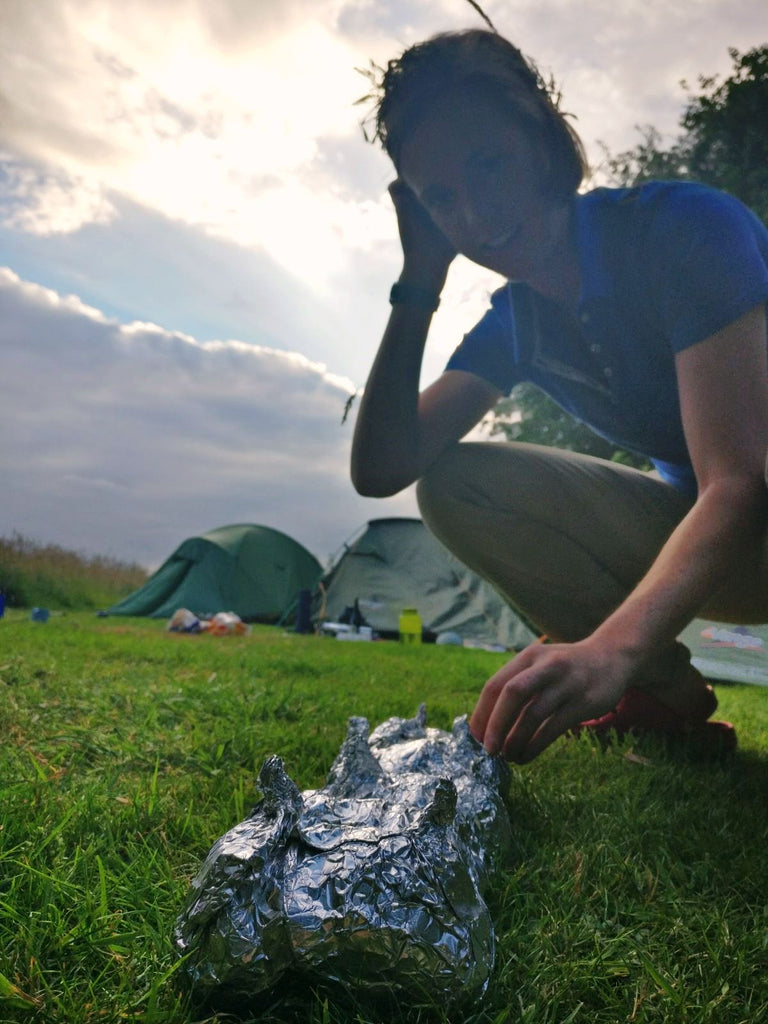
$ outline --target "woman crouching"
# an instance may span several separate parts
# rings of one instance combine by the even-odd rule
[[[390,496],[418,479],[418,502],[427,527],[466,564],[486,578],[554,643],[532,645],[487,681],[471,718],[471,730],[489,751],[519,762],[531,760],[560,735],[583,725],[597,732],[658,731],[733,748],[736,736],[730,724],[711,721],[717,700],[676,637],[695,615],[739,623],[768,621],[765,460],[768,449],[768,379],[765,306],[768,299],[768,229],[735,198],[691,182],[653,182],[634,188],[578,192],[586,167],[580,141],[552,100],[540,76],[514,46],[496,33],[474,30],[440,35],[410,48],[389,64],[378,85],[377,135],[396,168],[390,191],[398,219],[404,266],[389,298],[393,308],[361,401],[352,452],[352,482],[364,496]],[[613,443],[646,456],[656,469],[649,474],[580,454],[518,443],[458,443],[502,397],[521,381],[531,381]],[[422,354],[451,262],[458,253],[506,278],[482,320],[466,335],[438,379],[419,393]]]

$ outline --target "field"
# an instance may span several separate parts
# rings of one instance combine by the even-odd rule
[[[260,626],[247,638],[171,635],[159,623],[67,612],[40,625],[21,609],[7,611],[0,626],[0,1021],[57,1024],[105,1021],[185,1022],[224,1019],[197,1015],[176,991],[171,931],[191,878],[213,841],[246,814],[259,797],[255,778],[265,756],[277,752],[300,789],[321,785],[344,735],[347,716],[364,714],[373,725],[393,714],[410,715],[426,700],[431,724],[448,728],[454,716],[470,710],[479,687],[505,656],[453,648],[404,648],[395,643],[347,644]],[[722,762],[626,741],[604,752],[584,738],[561,740],[530,766],[512,768],[509,801],[515,847],[508,871],[488,895],[498,933],[497,965],[485,999],[461,1011],[413,1004],[394,1013],[342,1002],[331,992],[294,991],[255,1008],[253,1021],[346,1024],[380,1021],[448,1021],[465,1024],[616,1024],[620,1022],[760,1024],[768,1014],[768,690],[720,686],[721,714],[738,724],[741,750]]]
[[[126,563],[110,557],[85,555],[54,544],[43,544],[17,532],[8,537],[0,537],[0,589],[9,607],[26,607],[39,606],[73,610],[108,608],[143,584],[148,576],[147,570],[136,564]]]

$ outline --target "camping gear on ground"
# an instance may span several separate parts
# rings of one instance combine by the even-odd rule
[[[32,621],[39,623],[44,623],[48,622],[50,615],[49,609],[42,607],[32,607],[30,613],[30,617]]]
[[[207,633],[213,636],[238,635],[246,635],[250,633],[251,627],[246,625],[236,613],[230,612],[219,612],[207,619],[200,619],[187,609],[181,608],[176,611],[169,621],[166,627],[167,631],[191,634]]]
[[[296,609],[295,632],[304,634],[312,632],[311,611],[311,590],[308,588],[302,588],[298,593],[296,601]]]
[[[347,633],[352,631],[352,627],[349,623],[333,622],[323,622],[319,629],[319,634],[322,636],[327,636],[336,637],[342,633]]]
[[[358,598],[355,598],[353,604],[345,607],[339,616],[339,622],[343,624],[348,624],[352,630],[358,630],[362,625],[367,624],[360,610]]]
[[[248,635],[251,631],[251,627],[245,624],[237,614],[232,612],[218,612],[208,620],[201,624],[203,628],[209,635],[216,636],[236,635],[239,636]]]
[[[463,646],[462,638],[454,631],[443,631],[437,635],[435,642],[437,646]]]
[[[421,644],[422,640],[422,623],[417,609],[412,607],[402,609],[399,618],[398,626],[400,643],[411,644]]]
[[[353,606],[356,599],[364,621],[382,637],[395,638],[399,635],[399,613],[405,606],[418,608],[426,639],[432,640],[439,632],[454,631],[464,640],[500,645],[505,649],[521,649],[536,639],[536,635],[506,603],[490,585],[456,559],[427,529],[421,520],[409,518],[372,519],[343,549],[321,581],[314,595],[313,617],[320,627],[324,621],[339,622],[345,608]]]
[[[201,632],[204,627],[202,621],[188,609],[184,608],[180,608],[175,611],[173,615],[166,625],[166,630],[170,632],[175,632],[195,634]]]
[[[336,639],[340,641],[361,641],[365,642],[374,640],[372,627],[367,626],[360,626],[358,630],[351,627],[345,630],[336,632]]]
[[[276,756],[265,761],[259,780],[264,797],[247,818],[216,841],[194,881],[174,931],[175,947],[184,960],[177,971],[197,1001],[209,1006],[257,1010],[258,997],[271,991],[285,974],[288,984],[340,985],[359,999],[431,1000],[444,1007],[477,997],[485,991],[494,963],[494,927],[483,897],[492,876],[503,868],[510,849],[510,824],[502,796],[509,774],[501,758],[491,758],[471,736],[465,718],[456,719],[451,733],[428,727],[423,705],[414,719],[389,718],[370,734],[365,718],[350,718],[347,735],[323,789],[299,792]]]
[[[768,686],[768,625],[736,625],[695,618],[678,638],[691,650],[691,662],[707,679],[744,683],[750,683]]]
[[[300,589],[313,589],[322,573],[321,563],[299,543],[280,531],[261,525],[241,524],[217,528],[202,535],[186,539],[141,588],[108,610],[110,614],[168,618],[179,608],[188,608],[200,618],[207,618],[224,609],[230,610],[248,621],[275,622],[291,608]]]

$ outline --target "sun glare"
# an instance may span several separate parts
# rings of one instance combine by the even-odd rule
[[[317,276],[317,267],[333,269],[340,238],[355,238],[355,202],[313,178],[312,169],[320,138],[350,136],[358,131],[355,101],[359,87],[355,55],[323,25],[308,18],[291,30],[241,41],[235,51],[218,46],[201,18],[182,17],[176,5],[158,7],[149,26],[143,5],[126,4],[118,22],[114,6],[96,5],[63,13],[71,46],[71,74],[59,74],[59,116],[72,122],[61,126],[66,141],[57,152],[40,140],[37,148],[43,165],[66,172],[70,187],[47,190],[46,203],[17,222],[39,232],[73,230],[92,219],[104,219],[108,195],[124,195],[132,201],[245,246],[263,248],[279,262],[303,276]],[[89,193],[75,201],[78,180]],[[57,197],[71,212],[56,211]]]

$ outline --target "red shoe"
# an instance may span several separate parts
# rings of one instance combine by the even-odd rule
[[[728,753],[736,750],[737,738],[734,726],[730,722],[708,720],[706,715],[692,718],[678,713],[660,702],[643,690],[633,687],[628,689],[614,710],[596,719],[584,721],[574,732],[588,731],[604,744],[610,742],[611,734],[615,733],[618,739],[623,739],[628,733],[636,736],[651,735],[690,741],[698,748],[716,753]],[[712,705],[709,715],[715,710],[717,702],[712,690]]]

